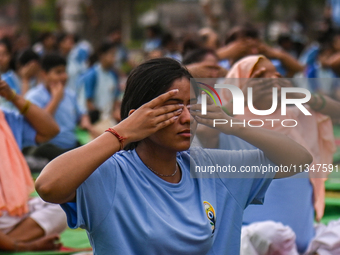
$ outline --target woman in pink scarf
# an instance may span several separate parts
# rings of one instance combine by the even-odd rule
[[[29,200],[29,195],[34,189],[34,183],[30,171],[24,158],[21,152],[21,148],[29,141],[39,143],[45,142],[51,139],[59,132],[59,128],[51,116],[46,112],[13,92],[4,81],[0,81],[0,95],[15,105],[22,115],[18,113],[5,111],[0,110],[0,250],[12,251],[45,250],[58,249],[61,245],[55,242],[59,237],[55,234],[51,234],[53,226],[49,221],[54,221],[62,231],[66,222],[62,210],[55,205],[48,205],[39,198]]]
[[[339,114],[339,104],[329,98],[325,98],[325,104],[320,96],[313,95],[311,99],[305,106],[311,113],[311,116],[306,116],[296,107],[287,107],[287,115],[282,117],[280,107],[271,116],[264,116],[254,115],[246,106],[244,115],[234,116],[238,119],[247,121],[253,119],[263,120],[263,128],[274,130],[285,134],[305,147],[312,155],[314,160],[312,164],[327,164],[327,166],[332,163],[332,158],[335,151],[332,123],[328,116],[321,114],[322,113],[332,116]],[[272,104],[272,87],[278,87],[278,107],[280,104],[280,87],[288,85],[282,80],[275,79],[280,77],[275,68],[268,59],[260,55],[246,57],[234,64],[227,76],[228,82],[238,86],[243,90],[246,98],[246,91],[248,86],[253,86],[253,104],[255,109],[262,110],[266,110],[270,108]],[[313,178],[313,172],[310,172],[310,179],[313,189],[313,200],[316,221],[320,221],[323,215],[325,206],[325,188],[324,183],[326,175],[321,176],[316,173],[317,178]],[[262,208],[258,206],[250,206],[249,213],[245,212],[245,217],[246,225],[262,217],[251,216],[258,212],[260,214]],[[232,103],[230,91],[226,89],[221,91],[223,98],[228,102],[226,106],[228,112],[232,112]],[[270,207],[276,207],[274,203],[279,204],[284,202],[277,198],[275,202],[264,203],[263,215],[270,214],[276,210],[271,210]],[[284,127],[279,123],[284,119],[295,119],[299,124],[295,127]],[[287,249],[288,253],[284,252],[284,245],[275,247],[281,252],[276,254],[293,254],[291,250]],[[289,216],[283,214],[292,214],[288,217],[296,217],[300,212],[289,211],[280,213],[284,216]],[[272,246],[272,250],[277,243],[284,242],[284,238],[276,238]],[[274,119],[280,120],[274,125],[265,119]],[[272,78],[274,79],[251,80],[248,78]],[[282,190],[276,190],[277,193],[288,192],[284,189]],[[297,242],[300,253],[302,250],[302,245]],[[277,220],[281,217],[274,217],[267,220]],[[271,254],[269,245],[268,252],[264,254]],[[312,109],[321,109],[319,113]],[[295,182],[287,179],[283,182]],[[299,187],[296,187],[296,192],[299,193]],[[275,179],[271,185],[275,187]],[[287,185],[286,189],[291,189],[291,186]],[[310,197],[305,197],[306,201],[310,200]],[[293,240],[292,246],[294,250],[295,245]],[[286,236],[293,236],[288,233]],[[297,234],[297,239],[301,238]],[[254,214],[253,209],[257,211]],[[297,97],[300,95],[292,95]],[[310,224],[314,224],[311,220]]]

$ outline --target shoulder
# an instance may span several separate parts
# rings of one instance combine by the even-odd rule
[[[50,97],[49,93],[45,87],[44,85],[40,84],[39,85],[30,89],[25,96],[25,98],[30,99],[28,100],[33,100],[34,102],[35,103],[49,101]]]

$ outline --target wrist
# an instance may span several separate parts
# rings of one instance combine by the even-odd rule
[[[16,252],[20,252],[27,251],[31,250],[29,246],[31,245],[28,243],[21,242],[17,241],[15,241],[14,244],[14,251]]]
[[[133,138],[133,135],[130,135],[127,128],[120,126],[120,124],[117,125],[113,127],[114,131],[115,129],[117,133],[121,136],[125,138],[124,142],[123,142],[125,147],[128,144],[136,141],[137,140]]]
[[[15,100],[17,96],[17,94],[15,90],[13,89],[11,89],[11,93],[12,92],[10,96],[7,98],[5,99],[11,102],[15,101]]]

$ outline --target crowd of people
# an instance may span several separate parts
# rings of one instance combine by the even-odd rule
[[[34,45],[17,44],[15,37],[5,37],[0,40],[0,223],[0,250],[11,251],[55,250],[60,248],[59,235],[68,225],[73,228],[80,227],[86,229],[95,254],[235,254],[254,255],[277,254],[338,254],[340,239],[327,242],[326,234],[340,232],[340,222],[321,230],[315,230],[314,222],[322,219],[325,207],[325,175],[320,178],[302,172],[298,178],[289,177],[295,173],[264,174],[259,178],[222,178],[190,178],[190,165],[285,165],[332,164],[335,147],[333,128],[340,118],[340,31],[331,25],[307,43],[296,42],[290,34],[281,34],[273,46],[265,42],[257,28],[247,23],[230,29],[226,35],[220,35],[210,28],[202,28],[196,33],[177,38],[170,31],[164,32],[157,25],[146,28],[144,43],[139,51],[144,58],[137,61],[134,57],[136,50],[130,51],[122,41],[121,30],[116,28],[109,31],[98,47],[72,33],[43,32]],[[233,116],[233,100],[225,89],[219,91],[225,101],[223,107],[207,106],[208,115],[200,115],[199,90],[190,78],[239,79],[235,85],[245,92],[248,87],[253,87],[253,106],[261,111],[272,107],[272,87],[300,86],[313,92],[311,98],[305,105],[311,113],[311,117],[303,115],[298,107],[288,107],[286,118],[299,119],[299,125],[294,129],[274,128],[268,124],[260,128],[232,128],[226,126],[215,128],[210,117],[231,120],[255,118],[246,106],[244,116]],[[45,166],[36,182],[36,188],[41,198],[29,198],[34,186],[28,160],[32,158]],[[92,140],[83,146],[78,139],[77,132],[79,128],[87,131]],[[283,118],[279,108],[270,116],[279,120]],[[300,94],[293,94],[291,98],[300,98]],[[188,153],[193,139],[195,145]],[[259,120],[268,116],[255,116]]]

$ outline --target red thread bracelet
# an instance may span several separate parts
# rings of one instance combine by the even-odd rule
[[[116,130],[112,129],[114,128],[109,128],[104,132],[109,132],[115,136],[118,140],[121,146],[120,149],[121,151],[124,147],[124,145],[123,142],[128,138],[119,135]]]

